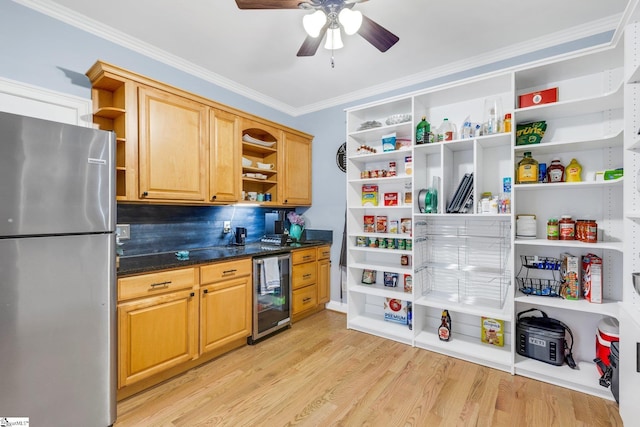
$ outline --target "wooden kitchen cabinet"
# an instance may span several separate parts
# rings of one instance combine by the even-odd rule
[[[100,129],[114,131],[116,135],[116,197],[119,202],[133,202],[183,204],[231,204],[242,200],[242,192],[271,193],[271,201],[257,202],[264,206],[285,206],[311,205],[311,135],[256,116],[107,63],[98,60],[86,73],[92,84],[93,121]],[[242,156],[251,161],[249,166],[242,166]],[[273,165],[267,168],[259,168],[258,162]],[[243,141],[244,133],[255,140]]]
[[[209,160],[209,187],[208,200],[212,202],[237,202],[240,197],[240,177],[241,165],[239,141],[241,137],[240,132],[240,119],[237,115],[216,109],[210,109],[209,119],[210,127]]]
[[[317,304],[324,304],[330,301],[330,280],[331,272],[330,249],[330,245],[324,245],[317,248]]]
[[[324,305],[318,305],[318,278],[317,255],[317,249],[313,247],[305,249],[297,249],[292,251],[292,322],[302,319],[324,308]]]
[[[284,132],[284,145],[283,156],[284,173],[281,199],[284,205],[295,206],[312,205],[312,139],[307,137],[289,132]]]
[[[118,280],[118,389],[123,388],[198,357],[198,298],[196,297],[198,276],[196,268],[186,268],[123,278]]]
[[[152,87],[140,86],[138,90],[139,100],[139,160],[140,164],[139,183],[141,199],[198,201],[208,201],[206,175],[208,135],[207,124],[208,106]]]
[[[201,271],[200,302],[200,353],[204,354],[239,340],[244,344],[247,337],[251,335],[252,325],[252,260],[248,258],[242,260],[218,263],[200,267]]]

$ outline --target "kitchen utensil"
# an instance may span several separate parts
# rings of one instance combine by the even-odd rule
[[[257,195],[258,193],[254,191],[250,191],[248,192],[247,193],[249,202],[250,201],[257,201]]]

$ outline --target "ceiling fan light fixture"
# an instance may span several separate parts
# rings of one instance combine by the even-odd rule
[[[341,39],[340,28],[329,28],[327,31],[325,45],[325,49],[332,50],[336,50],[344,47],[343,43]]]
[[[327,16],[325,14],[322,10],[316,10],[314,13],[303,16],[303,26],[307,34],[311,37],[318,37],[327,20]]]
[[[343,8],[340,12],[338,16],[339,22],[343,27],[347,35],[353,35],[360,29],[363,19],[362,13],[359,11],[354,11],[348,8]]]

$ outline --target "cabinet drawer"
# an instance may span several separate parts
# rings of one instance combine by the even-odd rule
[[[323,259],[329,259],[330,257],[330,252],[331,250],[329,245],[325,245],[327,246],[321,246],[317,248],[317,258],[318,260]]]
[[[186,269],[172,270],[129,277],[118,279],[118,301],[122,301],[140,297],[146,297],[182,289],[188,289],[193,287],[197,282],[197,270],[194,268],[184,268]]]
[[[293,266],[292,271],[292,289],[296,289],[312,284],[316,283],[317,273],[317,266],[315,262],[311,263],[306,263]]]
[[[316,260],[316,248],[309,248],[311,249],[296,250],[292,252],[292,264],[294,265],[302,263],[311,262]]]
[[[316,284],[299,289],[293,291],[293,305],[292,314],[296,314],[304,311],[310,309],[315,308],[317,304],[317,295]]]
[[[243,277],[251,274],[252,268],[252,263],[251,258],[244,259],[233,261],[217,263],[200,267],[201,280],[201,284],[205,284],[214,283],[238,277]]]

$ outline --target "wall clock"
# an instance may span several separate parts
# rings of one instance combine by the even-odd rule
[[[346,172],[346,142],[344,142],[338,149],[336,155],[336,162],[339,168],[342,172]]]

